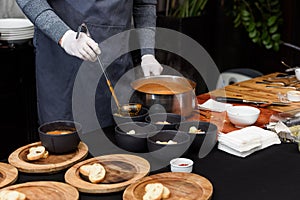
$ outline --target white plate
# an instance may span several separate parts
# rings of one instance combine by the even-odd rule
[[[1,35],[6,34],[14,34],[19,33],[17,34],[22,33],[33,32],[34,30],[33,26],[32,28],[20,29],[9,29],[2,31],[0,28]]]
[[[17,18],[3,18],[5,19],[0,19],[0,30],[3,29],[15,29],[22,28],[20,29],[26,28],[34,26],[33,25],[29,19]]]
[[[11,40],[19,40],[33,38],[33,34],[28,34],[24,35],[16,36],[2,37],[1,35],[0,40],[6,40],[4,41]]]

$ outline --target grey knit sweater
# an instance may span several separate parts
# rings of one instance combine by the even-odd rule
[[[16,1],[26,16],[31,20],[34,25],[45,33],[49,37],[54,41],[58,43],[66,31],[71,28],[57,16],[55,12],[48,3],[47,0],[16,0]],[[153,27],[157,26],[156,25],[156,18],[150,16],[156,16],[156,0],[134,0],[133,16],[134,22],[136,28],[152,27],[153,34],[149,34],[147,30],[147,34],[140,37],[140,42],[142,46],[145,45],[149,46],[149,42],[154,48],[154,37],[155,35]],[[150,53],[154,53],[148,51],[141,54]],[[97,0],[85,0],[94,2]]]

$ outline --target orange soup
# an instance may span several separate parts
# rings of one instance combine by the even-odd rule
[[[51,131],[47,132],[47,134],[60,135],[73,133],[75,131],[73,130],[53,130],[55,131]]]
[[[162,81],[159,83],[150,83],[144,84],[138,87],[137,86],[137,90],[145,93],[158,94],[169,95],[178,94],[190,91],[193,89],[189,84],[184,85],[184,84],[177,83],[171,82],[173,83],[168,82],[164,82]]]

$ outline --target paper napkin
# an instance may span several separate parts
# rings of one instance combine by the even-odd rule
[[[281,142],[278,136],[275,132],[267,130],[264,129],[256,126],[248,126],[250,127],[242,128],[243,129],[233,131],[226,134],[219,134],[218,141],[218,149],[219,149],[231,154],[242,157],[245,157],[256,151],[260,150],[275,144],[280,144]]]
[[[204,109],[213,111],[218,112],[222,112],[226,111],[228,107],[232,106],[232,104],[220,102],[216,101],[212,99],[210,99],[208,100],[202,104],[198,104],[198,108],[200,109]]]

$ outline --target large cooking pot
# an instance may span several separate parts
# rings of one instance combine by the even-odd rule
[[[161,75],[155,76],[144,77],[136,80],[131,83],[131,87],[135,90],[136,95],[144,106],[148,108],[150,112],[154,113],[159,112],[167,112],[179,114],[183,116],[187,116],[191,115],[196,106],[196,98],[195,91],[196,83],[184,77],[169,75]]]

